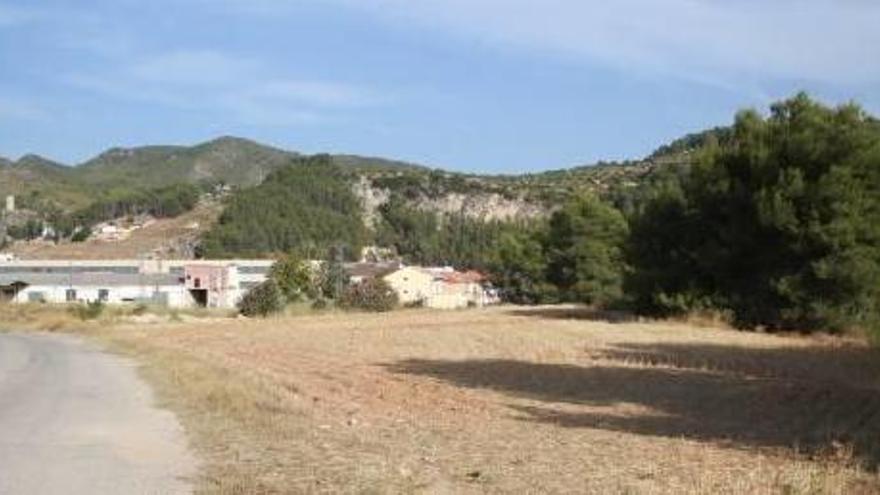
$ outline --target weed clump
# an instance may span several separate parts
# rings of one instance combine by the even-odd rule
[[[84,304],[79,304],[73,307],[71,311],[78,318],[83,321],[98,319],[103,313],[106,305],[100,300],[95,301],[87,302]]]

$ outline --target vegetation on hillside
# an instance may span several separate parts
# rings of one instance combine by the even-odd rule
[[[494,255],[495,245],[502,234],[524,228],[522,224],[512,222],[488,221],[470,218],[463,214],[441,214],[431,211],[423,211],[410,206],[401,196],[395,196],[381,208],[381,221],[377,229],[376,242],[379,246],[393,247],[406,262],[414,264],[456,266],[460,268],[486,268]]]
[[[360,249],[369,236],[362,220],[361,206],[351,189],[350,178],[341,167],[334,165],[327,154],[294,159],[291,165],[273,173],[259,186],[241,191],[229,199],[217,225],[203,237],[202,253],[205,257],[264,256],[274,253],[300,252],[311,258],[324,258],[332,248],[341,244],[348,247],[347,254],[360,253]]]
[[[286,165],[296,154],[240,138],[223,137],[193,146],[150,146],[128,149],[114,148],[75,168],[77,176],[86,184],[116,187],[120,186],[161,187],[183,182],[198,184],[225,184],[239,186],[251,186],[259,184],[262,179],[273,171]]]
[[[189,184],[178,184],[173,186],[150,189],[116,189],[100,195],[92,204],[71,214],[66,214],[56,209],[46,215],[46,223],[54,228],[56,239],[72,238],[83,232],[87,232],[98,223],[124,217],[131,217],[139,215],[150,215],[157,218],[171,218],[191,210],[197,205],[201,192],[197,187]]]
[[[193,146],[146,146],[131,148],[113,148],[77,166],[66,166],[35,155],[27,155],[16,161],[0,158],[0,195],[18,195],[18,206],[42,213],[55,208],[68,214],[87,207],[100,195],[109,190],[147,190],[186,184],[202,186],[224,185],[234,187],[249,187],[257,185],[273,172],[287,165],[300,154],[236,137],[223,137]],[[332,155],[330,161],[344,168],[358,173],[383,174],[409,170],[428,170],[411,164],[382,159],[347,155]]]
[[[718,127],[695,133],[688,134],[667,144],[661,146],[651,154],[651,158],[662,158],[695,151],[710,145],[728,144],[732,140],[734,129],[728,126],[726,127]]]

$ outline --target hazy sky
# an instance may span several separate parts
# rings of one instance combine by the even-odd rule
[[[737,108],[759,107],[803,89],[831,104],[854,100],[880,115],[880,3],[875,0],[319,0],[134,0],[0,1],[0,154],[14,158],[31,151],[74,164],[110,147],[165,143],[191,144],[221,135],[242,136],[304,152],[328,151],[376,155],[468,171],[511,172],[563,167],[606,159],[638,158],[683,133],[729,122]]]

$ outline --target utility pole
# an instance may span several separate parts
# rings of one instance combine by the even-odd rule
[[[338,265],[335,269],[341,270],[341,273],[334,274],[335,279],[334,283],[335,287],[334,299],[338,300],[344,289],[344,275],[345,271],[344,264],[344,250],[345,248],[343,244],[339,244],[336,250],[335,257]]]
[[[8,231],[7,226],[7,212],[4,208],[0,214],[0,249],[5,248],[7,241],[7,235]]]

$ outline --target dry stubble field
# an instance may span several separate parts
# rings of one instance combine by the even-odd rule
[[[205,464],[199,490],[205,493],[300,493],[305,492],[404,493],[880,493],[876,467],[880,454],[880,355],[864,344],[828,338],[781,337],[670,323],[610,322],[573,308],[497,308],[459,312],[405,311],[379,315],[331,313],[265,320],[199,319],[177,323],[126,323],[124,318],[92,326],[88,333],[143,360],[145,376],[155,385],[164,404],[178,412]]]

